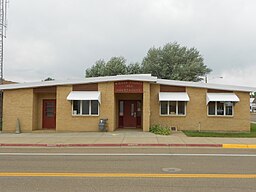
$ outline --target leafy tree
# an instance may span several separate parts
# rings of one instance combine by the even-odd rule
[[[149,49],[147,55],[143,60],[142,65],[144,73],[150,73],[155,76],[159,78],[168,79],[180,80],[189,81],[199,81],[203,79],[201,77],[211,72],[211,69],[207,68],[204,64],[203,59],[198,50],[194,48],[188,48],[180,45],[176,43],[167,43],[162,49],[161,47],[157,48],[153,48]]]
[[[142,74],[143,72],[143,71],[142,67],[140,63],[132,63],[128,65],[127,68],[127,74]]]
[[[126,61],[124,57],[112,57],[107,63],[105,69],[106,75],[110,76],[126,74],[127,73],[126,66]]]
[[[107,76],[111,76],[125,74],[127,73],[126,65],[126,61],[124,57],[113,57],[107,62],[103,61],[105,60],[100,60],[96,61],[95,65],[94,65],[90,68],[86,69],[86,77],[90,77]]]
[[[105,67],[106,69],[106,64],[104,60],[100,60],[96,61],[95,65],[94,65],[90,68],[86,69],[86,77],[92,77],[105,76],[106,72]]]
[[[53,81],[56,80],[50,77],[47,78],[42,81]]]
[[[252,97],[250,98],[256,98],[256,92],[251,92],[250,96]]]
[[[126,59],[123,57],[112,57],[109,61],[99,60],[90,68],[86,69],[86,77],[110,76],[114,75],[129,74],[133,74],[150,73],[154,76],[157,76],[158,78],[179,80],[190,81],[199,81],[203,79],[201,78],[212,71],[204,64],[203,59],[198,50],[194,48],[189,48],[180,45],[176,43],[168,43],[162,47],[156,48],[154,47],[149,50],[146,57],[144,57],[142,64],[138,63],[132,63],[126,66]]]

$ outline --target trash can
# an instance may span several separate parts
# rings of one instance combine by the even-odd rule
[[[103,132],[106,132],[107,130],[106,126],[107,122],[108,119],[106,118],[104,119],[100,119],[99,124],[99,130]]]

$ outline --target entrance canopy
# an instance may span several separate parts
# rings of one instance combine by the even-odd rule
[[[190,100],[188,94],[185,92],[160,92],[159,95],[159,101],[188,101]]]
[[[207,104],[212,101],[230,102],[239,102],[240,100],[237,96],[236,94],[232,93],[207,93],[206,100]]]
[[[100,97],[101,95],[99,91],[71,91],[67,97],[67,100],[98,100],[99,103],[101,103],[101,99]]]

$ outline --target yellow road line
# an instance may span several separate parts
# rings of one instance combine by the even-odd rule
[[[0,172],[0,177],[74,177],[103,178],[117,178],[115,177],[124,178],[214,178],[219,179],[223,178],[228,179],[256,179],[256,174],[165,174],[135,173],[38,173],[20,172],[22,173],[16,172]]]
[[[225,148],[256,148],[256,144],[223,144],[222,147]]]

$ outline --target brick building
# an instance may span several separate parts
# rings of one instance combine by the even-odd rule
[[[81,80],[71,81],[49,81],[43,82],[2,85],[0,87],[4,94],[3,107],[3,132],[15,132],[17,118],[19,119],[22,132],[30,132],[35,130],[52,129],[58,132],[65,131],[99,131],[98,126],[99,120],[103,118],[108,118],[107,124],[108,131],[114,131],[118,128],[122,129],[129,128],[136,128],[145,131],[149,131],[150,126],[156,124],[164,125],[177,130],[200,130],[233,131],[250,131],[250,109],[249,111],[250,98],[249,93],[256,90],[255,88],[236,86],[209,84],[200,82],[190,82],[158,79],[150,75],[141,74],[143,75],[122,75],[105,77],[87,78]]]

